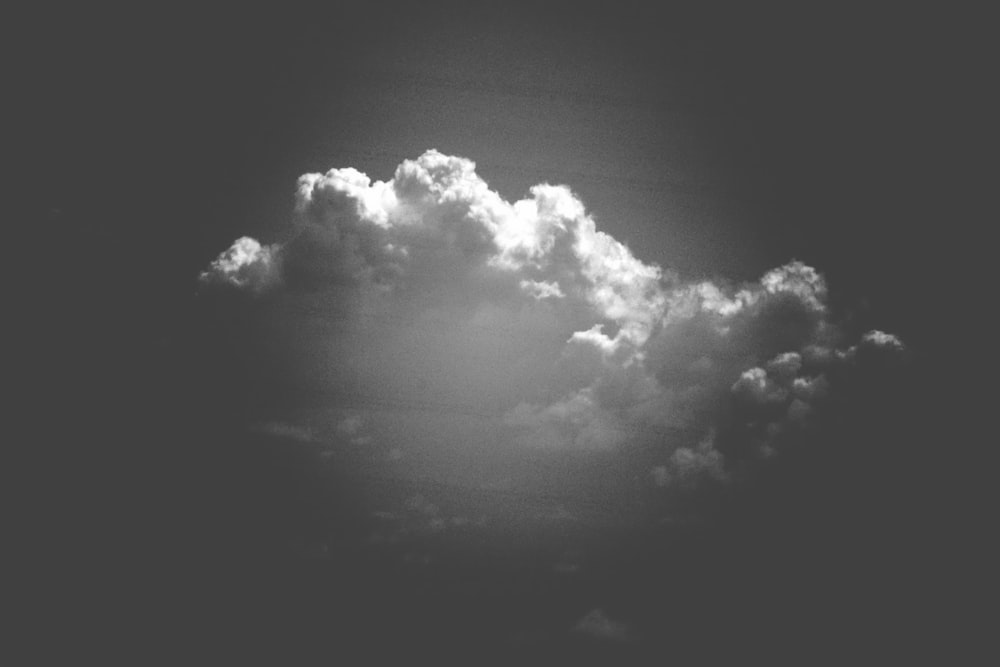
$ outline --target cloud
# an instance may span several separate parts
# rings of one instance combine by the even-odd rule
[[[796,376],[802,366],[802,358],[800,354],[796,352],[786,352],[776,356],[767,363],[768,373],[774,376],[785,378]]]
[[[551,282],[527,280],[522,280],[519,284],[522,290],[528,293],[537,299],[552,298],[560,298],[565,296],[557,283]]]
[[[756,367],[743,372],[732,388],[734,392],[742,394],[751,400],[760,403],[780,403],[785,401],[788,395],[787,391],[770,377],[764,369]]]
[[[338,436],[353,445],[360,446],[368,445],[373,441],[373,437],[368,433],[362,416],[355,413],[343,417],[336,425],[335,430]]]
[[[572,395],[547,406],[532,406],[522,403],[508,413],[504,423],[521,431],[517,441],[531,446],[555,449],[604,450],[613,449],[627,438],[626,425],[620,422],[616,416],[600,406],[590,386]]]
[[[715,445],[715,431],[709,433],[696,445],[679,447],[674,450],[665,464],[654,466],[650,472],[654,485],[658,487],[676,486],[685,489],[690,489],[710,481],[720,483],[727,482],[730,478],[725,466],[725,458]]]
[[[629,642],[633,640],[632,634],[625,624],[611,619],[602,609],[596,608],[587,613],[573,628],[573,632],[602,640],[614,642]]]
[[[720,481],[725,480],[727,475],[723,465],[723,455],[715,448],[714,439],[714,434],[710,434],[694,448],[681,447],[674,451],[671,457],[671,462],[674,473],[680,480],[689,482],[701,475]]]
[[[203,284],[228,286],[255,292],[261,292],[277,284],[280,278],[280,254],[277,246],[263,246],[255,239],[248,237],[240,237],[229,248],[221,253],[198,278]]]
[[[522,200],[507,202],[481,179],[472,161],[430,150],[413,160],[404,160],[388,181],[376,181],[350,167],[299,178],[292,223],[282,230],[283,240],[268,246],[244,236],[203,272],[201,281],[256,292],[283,284],[287,305],[270,319],[287,340],[288,373],[312,391],[371,408],[475,415],[496,420],[511,458],[527,449],[584,453],[640,451],[656,487],[727,482],[747,462],[772,456],[821,415],[830,393],[848,389],[851,364],[868,364],[869,356],[901,353],[905,348],[897,336],[874,329],[852,342],[828,306],[828,287],[820,271],[794,260],[763,273],[758,280],[736,285],[723,280],[684,281],[667,269],[637,258],[629,248],[600,230],[580,199],[566,185],[536,184]],[[338,430],[346,439],[364,439],[360,415],[341,422]],[[447,447],[448,437],[439,422],[439,435],[425,447]]]
[[[369,537],[369,542],[381,544],[398,544],[404,541],[440,534],[446,531],[466,529],[470,527],[482,527],[487,522],[483,516],[474,521],[465,515],[449,513],[420,493],[407,497],[397,512],[382,510],[372,512],[371,517],[377,520]]]
[[[289,423],[272,421],[252,425],[249,429],[253,432],[262,433],[274,437],[309,443],[318,442],[318,438],[316,432],[312,429],[308,427]]]
[[[347,436],[355,436],[362,430],[363,422],[361,415],[354,414],[343,418],[337,426],[337,431],[341,434]]]
[[[901,340],[893,334],[889,334],[878,330],[872,330],[863,335],[861,341],[862,345],[869,345],[878,348],[886,348],[894,350],[903,350],[904,346]]]

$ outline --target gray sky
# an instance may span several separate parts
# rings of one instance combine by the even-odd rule
[[[14,26],[31,39],[12,100],[33,147],[25,162],[31,231],[46,254],[42,275],[47,367],[30,385],[60,416],[39,420],[51,482],[36,494],[67,525],[52,542],[91,545],[117,567],[141,535],[158,553],[129,570],[159,590],[166,627],[208,598],[240,620],[254,594],[277,609],[360,638],[408,637],[453,625],[504,639],[573,631],[631,639],[667,627],[663,645],[693,657],[724,635],[764,642],[779,617],[803,645],[824,645],[810,619],[847,634],[891,608],[898,637],[911,636],[914,555],[926,553],[925,517],[942,514],[927,478],[946,488],[955,475],[939,466],[944,439],[929,425],[950,384],[936,381],[928,350],[951,330],[955,271],[940,232],[982,217],[965,213],[975,126],[978,48],[959,12],[768,8],[510,7],[341,6],[333,2],[310,14],[275,9],[190,13],[171,8],[66,8]],[[416,590],[447,591],[457,613],[433,611]],[[347,591],[340,626],[323,606],[332,590]]]

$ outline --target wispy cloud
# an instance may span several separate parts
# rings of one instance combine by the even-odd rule
[[[595,608],[586,614],[573,628],[573,632],[579,634],[606,641],[621,643],[634,641],[633,633],[624,623],[614,620],[601,608]]]

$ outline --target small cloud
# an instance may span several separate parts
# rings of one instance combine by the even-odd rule
[[[540,512],[535,516],[539,519],[551,521],[577,521],[579,517],[568,511],[563,505],[558,505],[553,508]]]
[[[695,447],[680,447],[674,450],[667,464],[655,466],[649,471],[654,485],[660,488],[678,484],[683,488],[693,488],[706,479],[725,483],[729,478],[729,474],[725,468],[725,457],[715,446],[715,433],[711,430]]]
[[[766,366],[768,375],[772,376],[776,378],[787,379],[794,378],[798,373],[802,366],[802,358],[800,354],[795,352],[787,352],[778,355],[768,362]]]
[[[824,302],[827,290],[823,277],[813,268],[799,261],[795,261],[770,271],[762,277],[761,284],[768,293],[773,294],[788,293],[793,294],[811,309],[819,311],[824,310]]]
[[[787,399],[787,391],[773,380],[763,368],[755,367],[743,372],[738,380],[730,387],[734,393],[744,396],[758,403],[781,403]]]
[[[337,424],[336,430],[338,434],[345,437],[352,445],[359,446],[365,446],[371,444],[374,438],[364,432],[364,422],[361,416],[357,414],[346,417]]]
[[[421,494],[417,494],[408,498],[404,506],[410,512],[435,517],[440,516],[440,510],[437,505],[429,501]]]
[[[255,239],[245,236],[238,239],[226,250],[221,253],[199,277],[200,282],[210,285],[225,285],[254,292],[261,292],[277,284],[280,280],[279,251],[278,246],[263,246]]]
[[[905,346],[897,336],[877,330],[872,330],[862,335],[861,344],[879,348],[884,348],[901,351],[905,349]]]
[[[816,365],[826,365],[840,359],[842,352],[828,346],[817,344],[808,344],[802,350],[802,358],[808,363]]]
[[[563,298],[564,294],[557,283],[552,282],[529,280],[522,280],[519,287],[526,293],[538,300],[549,298]]]
[[[671,457],[672,471],[676,477],[684,481],[692,481],[696,478],[704,476],[717,481],[725,481],[728,477],[724,467],[724,456],[715,448],[714,439],[714,434],[710,434],[694,448],[683,447],[676,449]]]
[[[552,569],[556,574],[565,575],[572,575],[580,573],[582,569],[581,559],[582,555],[578,550],[568,550],[562,554],[559,560],[553,565]]]
[[[357,435],[363,425],[363,421],[360,415],[352,415],[343,419],[337,426],[337,430],[341,435],[350,436]]]
[[[308,427],[277,421],[255,424],[250,427],[251,432],[261,433],[278,438],[310,443],[318,441],[315,431]]]
[[[792,384],[792,393],[796,398],[807,401],[811,401],[821,399],[825,397],[829,390],[829,383],[823,374],[816,377],[799,377],[794,380]]]
[[[585,615],[573,628],[573,632],[606,641],[625,643],[633,641],[633,637],[628,627],[623,623],[613,620],[600,608],[596,608]]]

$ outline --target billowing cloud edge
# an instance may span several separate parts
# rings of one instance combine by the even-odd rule
[[[394,295],[446,295],[456,302],[486,303],[513,318],[534,303],[533,317],[548,317],[570,331],[552,365],[552,382],[507,410],[502,423],[522,446],[559,450],[612,450],[635,446],[662,452],[649,474],[655,486],[690,484],[697,480],[726,483],[740,458],[769,458],[790,440],[786,434],[807,428],[835,385],[843,385],[852,365],[862,363],[866,350],[899,355],[907,348],[896,335],[872,329],[851,345],[828,307],[826,280],[815,268],[796,260],[766,272],[755,282],[735,286],[712,281],[683,282],[674,273],[637,259],[630,249],[599,229],[579,199],[567,186],[543,184],[532,187],[529,197],[509,204],[477,176],[473,161],[430,150],[414,160],[404,160],[389,181],[375,181],[351,167],[299,178],[292,223],[285,231],[287,240],[269,245],[244,236],[219,255],[199,277],[202,284],[259,294],[280,287],[289,290],[332,283],[391,303]],[[455,308],[439,310],[460,329],[471,311]]]

